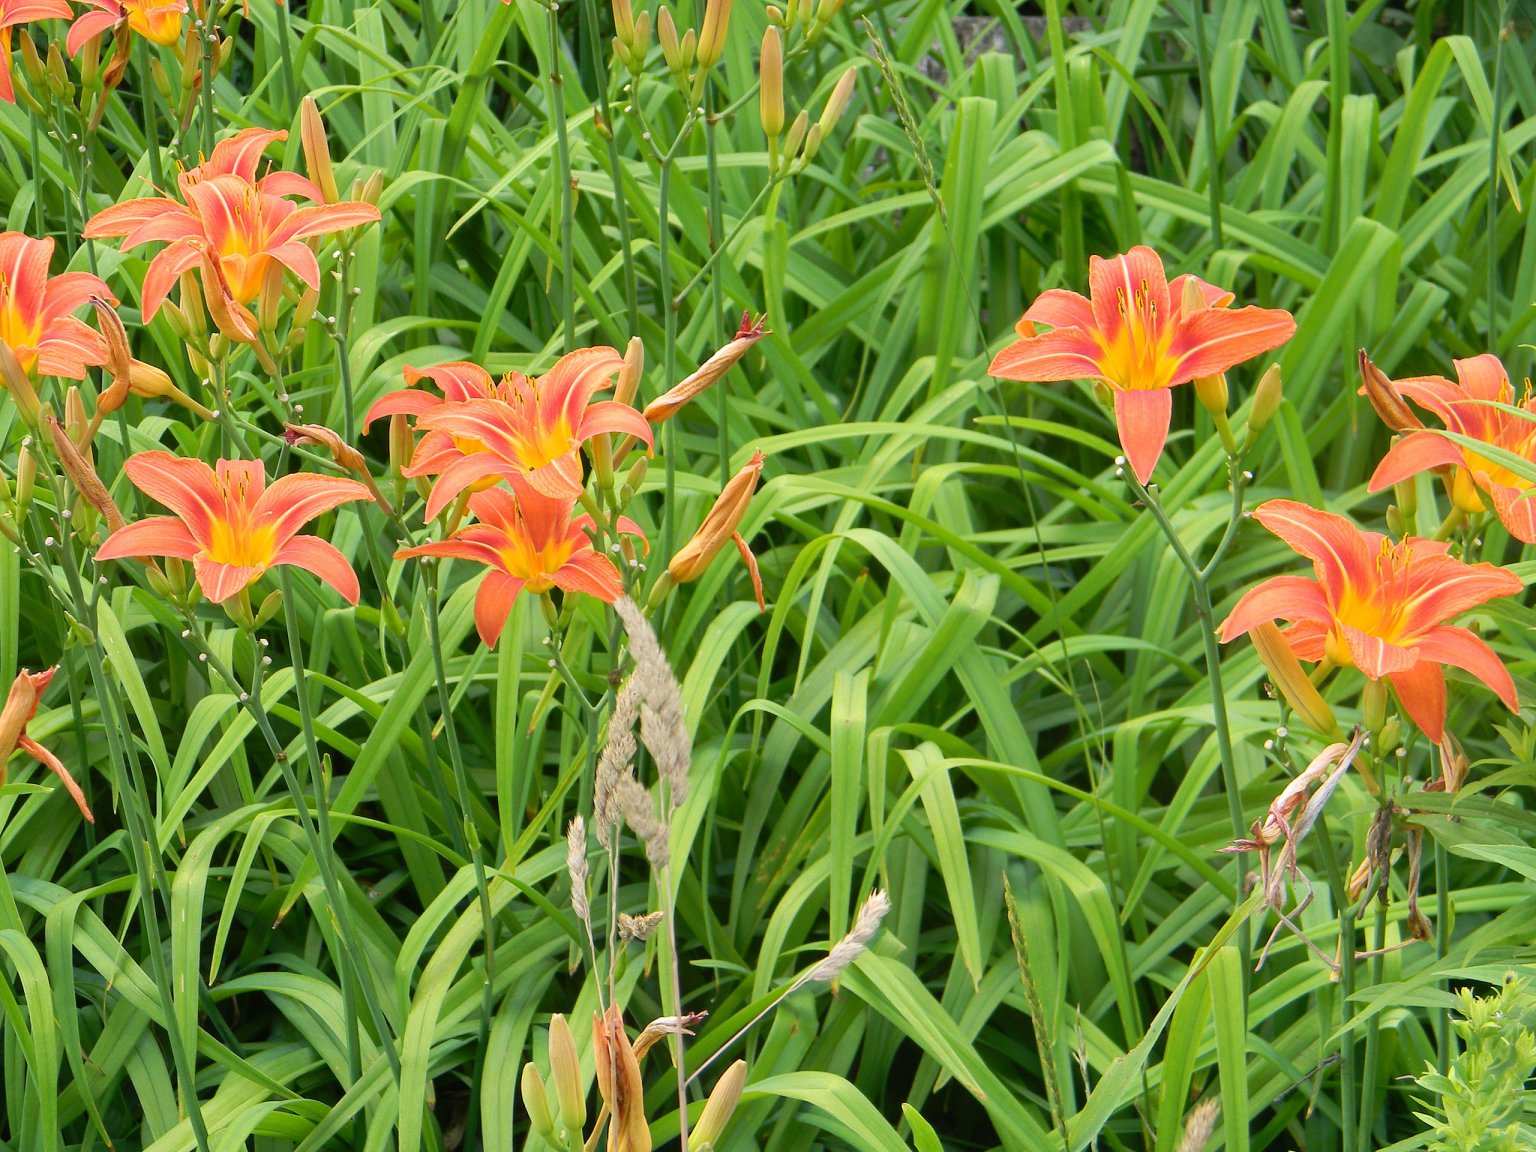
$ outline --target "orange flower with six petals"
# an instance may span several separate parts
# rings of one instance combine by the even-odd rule
[[[1080,379],[1100,379],[1113,391],[1115,417],[1122,446],[1138,481],[1148,482],[1165,446],[1171,415],[1171,388],[1201,377],[1213,376],[1285,342],[1295,331],[1295,321],[1287,311],[1252,307],[1228,310],[1233,295],[1189,275],[1168,282],[1160,256],[1150,248],[1139,245],[1120,257],[1090,259],[1090,298],[1065,290],[1047,290],[1036,299],[1015,327],[1021,339],[996,354],[988,373],[1001,378],[1035,382]],[[1198,289],[1200,307],[1186,308],[1186,283]],[[1047,324],[1051,330],[1038,334],[1036,324]]]
[[[15,95],[11,70],[11,46],[14,28],[19,24],[48,19],[72,19],[74,12],[65,0],[0,0],[0,100],[15,104]]]
[[[1346,518],[1288,500],[1272,500],[1256,509],[1255,518],[1299,554],[1313,561],[1316,580],[1293,575],[1274,576],[1245,593],[1219,628],[1220,639],[1226,643],[1265,622],[1284,620],[1293,625],[1283,633],[1297,659],[1358,668],[1369,680],[1389,679],[1407,715],[1435,742],[1444,736],[1446,692],[1443,666],[1460,667],[1488,686],[1512,711],[1518,708],[1516,689],[1507,669],[1488,645],[1472,631],[1446,621],[1489,600],[1520,592],[1524,585],[1512,572],[1488,563],[1468,564],[1447,554],[1447,544],[1412,536],[1396,544],[1382,534],[1362,531]]]
[[[0,342],[8,345],[24,373],[83,379],[89,367],[106,364],[109,352],[103,336],[72,314],[94,297],[117,303],[104,282],[90,273],[76,272],[50,277],[48,271],[54,247],[52,238],[35,239],[18,232],[0,233]]]
[[[56,672],[57,668],[34,674],[22,669],[13,682],[0,714],[0,785],[4,784],[6,773],[5,766],[12,753],[19,749],[36,759],[57,776],[87,821],[94,824],[94,819],[80,787],[63,763],[50,751],[26,734],[27,724],[35,717],[42,696]]]
[[[574,498],[546,496],[531,487],[524,477],[515,474],[509,479],[513,492],[499,487],[472,493],[468,507],[479,522],[460,528],[447,539],[397,551],[396,559],[427,556],[472,560],[489,568],[476,594],[475,619],[480,637],[489,648],[495,646],[516,598],[524,591],[542,595],[555,587],[567,592],[584,592],[611,604],[623,594],[622,577],[611,561],[594,549],[586,530],[594,524],[589,516],[572,517]],[[639,526],[620,516],[617,524],[619,531],[641,537]]]
[[[1506,369],[1496,356],[1486,354],[1454,361],[1458,383],[1434,375],[1390,382],[1393,391],[1438,416],[1448,430],[1520,457],[1536,466],[1536,401],[1528,387],[1517,403]],[[1430,430],[1412,430],[1390,448],[1370,480],[1369,489],[1374,493],[1425,470],[1444,470],[1451,497],[1461,511],[1475,514],[1484,511],[1481,491],[1511,535],[1525,543],[1536,543],[1536,483],[1472,449]],[[1497,408],[1495,404],[1514,406],[1530,414],[1527,418]]]
[[[285,475],[268,486],[261,461],[219,460],[216,471],[200,460],[177,457],[161,450],[131,456],[123,466],[136,487],[173,511],[174,516],[150,517],[114,531],[97,551],[96,560],[158,555],[192,562],[199,587],[211,602],[220,603],[249,587],[271,567],[290,563],[314,574],[356,605],[360,588],[354,571],[339,549],[316,536],[298,534],[303,525],[342,504],[371,498],[366,486],[354,480],[306,474]]]
[[[128,200],[97,213],[83,230],[86,238],[120,237],[123,250],[159,240],[167,246],[152,258],[144,279],[142,305],[145,322],[154,317],[181,273],[201,267],[211,311],[220,306],[233,317],[235,338],[254,342],[257,324],[247,307],[259,301],[258,314],[266,313],[281,296],[284,269],[317,291],[321,273],[314,251],[304,241],[380,220],[378,208],[365,202],[299,205],[286,197],[300,194],[318,200],[320,193],[313,183],[294,173],[277,171],[257,180],[254,174],[266,144],[287,134],[249,128],[216,147],[210,159],[179,177],[180,201],[164,196]]]
[[[417,416],[417,427],[427,432],[417,446],[405,477],[438,476],[427,502],[426,517],[432,520],[465,489],[482,490],[500,479],[522,476],[533,490],[550,497],[575,498],[583,483],[580,445],[593,436],[608,432],[628,433],[651,445],[651,427],[632,406],[616,401],[591,402],[597,392],[607,388],[625,361],[615,349],[607,346],[573,350],[538,378],[512,372],[496,383],[482,367],[459,362],[422,370],[406,369],[407,382],[430,377],[444,392],[442,399],[412,388],[385,395],[368,410],[367,422],[386,415],[409,414]]]
[[[75,56],[85,44],[96,37],[111,31],[125,22],[131,32],[161,46],[173,45],[181,39],[187,8],[185,0],[158,2],[154,0],[80,0],[90,10],[78,16],[70,27],[67,39],[67,51]]]

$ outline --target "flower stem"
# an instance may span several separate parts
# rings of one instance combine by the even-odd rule
[[[1213,711],[1213,720],[1220,764],[1234,838],[1242,838],[1247,831],[1228,716],[1221,666],[1221,659],[1208,580],[1210,564],[1203,570],[1185,546],[1155,493],[1142,485],[1128,470],[1125,477],[1140,499],[1150,511],[1190,579],[1202,641]],[[1243,866],[1240,858],[1234,858],[1234,906],[1242,904]],[[1251,939],[1245,932],[1240,939],[1245,977],[1251,970]],[[1240,519],[1242,504],[1241,487],[1235,487],[1234,521]],[[1216,554],[1218,560],[1228,542],[1224,539]]]
[[[1339,922],[1339,1017],[1340,1093],[1342,1152],[1355,1152],[1358,1144],[1355,1050],[1355,1039],[1350,1024],[1350,1000],[1355,990],[1356,978],[1354,938],[1355,934],[1354,910],[1351,906],[1343,877],[1332,843],[1325,814],[1319,813],[1316,829],[1316,837],[1323,860],[1326,877],[1337,911]]]
[[[442,643],[438,602],[437,562],[429,561],[423,566],[426,580],[425,606],[441,718],[455,784],[458,814],[468,846],[474,872],[484,938],[485,960],[475,1074],[471,1082],[471,1095],[468,1112],[471,1119],[478,1115],[478,1097],[487,1051],[488,1034],[493,1011],[493,982],[495,947],[494,918],[480,836],[474,819],[467,776],[454,720]],[[474,1146],[471,1138],[465,1146]]]
[[[358,980],[373,1027],[397,1083],[400,1076],[400,1055],[371,976],[365,974],[361,966],[365,955],[352,918],[351,910],[335,867],[334,846],[323,842],[306,797],[283,744],[278,738],[258,693],[245,691],[238,679],[209,646],[194,615],[187,613],[187,636],[205,663],[235,692],[254,721],[284,780],[304,835],[316,862],[343,949],[359,961]],[[300,663],[299,652],[293,652],[295,670]],[[296,689],[300,681],[296,670]]]
[[[561,212],[561,294],[565,352],[574,350],[576,343],[574,308],[574,193],[563,77],[561,67],[562,48],[558,24],[559,0],[550,0],[547,5],[550,64],[550,110],[556,127],[556,143]]]

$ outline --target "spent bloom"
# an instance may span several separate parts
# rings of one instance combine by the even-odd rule
[[[734,542],[748,569],[760,610],[765,608],[761,577],[755,557],[738,529],[754,494],[765,460],[765,454],[759,450],[727,484],[695,534],[670,560],[667,572],[675,583],[685,583],[698,579],[728,542]]]
[[[355,605],[359,596],[358,579],[348,560],[330,542],[298,531],[311,520],[345,503],[371,498],[365,485],[344,478],[302,474],[283,476],[269,486],[260,460],[219,460],[215,471],[199,459],[177,457],[164,451],[149,451],[130,457],[123,466],[137,488],[175,513],[131,523],[113,533],[97,551],[97,560],[158,556],[191,561],[199,586],[210,601],[220,603],[251,586],[271,567],[288,564],[310,571]]]
[[[40,762],[58,777],[87,821],[94,824],[94,818],[85,800],[82,790],[63,763],[49,750],[27,735],[27,725],[35,716],[42,696],[56,672],[56,668],[33,674],[23,668],[13,681],[0,714],[0,785],[4,784],[6,774],[5,765],[14,751],[21,750]]]
[[[443,390],[443,399],[410,388],[384,397],[370,408],[368,419],[403,413],[416,415],[418,428],[426,431],[404,476],[436,476],[425,514],[430,520],[466,489],[485,488],[499,479],[522,477],[533,491],[549,497],[575,498],[583,484],[580,444],[601,433],[627,433],[651,444],[650,426],[630,405],[615,401],[592,402],[596,393],[609,387],[625,360],[613,347],[578,349],[564,356],[538,378],[513,371],[495,383],[483,367],[458,362],[407,374],[408,381],[428,377]]]
[[[992,376],[1023,381],[1098,379],[1111,389],[1120,441],[1137,479],[1146,484],[1162,453],[1170,424],[1173,387],[1199,378],[1212,377],[1285,342],[1295,333],[1295,319],[1285,310],[1250,307],[1228,309],[1232,294],[1189,275],[1168,282],[1160,256],[1150,248],[1138,245],[1122,256],[1090,260],[1090,297],[1059,289],[1041,293],[1015,327],[1020,339],[999,352],[988,369]]]
[[[143,286],[143,312],[146,322],[153,318],[182,273],[200,269],[210,310],[216,319],[227,316],[231,337],[253,343],[259,324],[248,308],[258,304],[258,315],[272,315],[281,296],[285,269],[314,291],[320,287],[320,269],[309,240],[379,220],[378,208],[363,201],[300,205],[288,197],[296,194],[318,201],[322,194],[312,182],[296,174],[279,170],[256,180],[255,172],[265,147],[287,133],[249,128],[217,146],[206,162],[179,175],[180,200],[167,196],[132,199],[98,212],[83,230],[86,238],[120,237],[123,250],[158,241],[167,244],[150,262]]]
[[[1294,575],[1274,576],[1246,592],[1220,627],[1220,639],[1226,643],[1266,622],[1285,620],[1293,625],[1282,634],[1299,660],[1358,668],[1369,680],[1389,680],[1407,714],[1433,741],[1443,738],[1446,712],[1445,665],[1461,668],[1488,686],[1512,711],[1519,707],[1515,687],[1508,670],[1485,642],[1471,630],[1446,621],[1489,600],[1522,591],[1522,581],[1510,571],[1487,563],[1467,564],[1447,554],[1447,544],[1413,536],[1396,543],[1379,533],[1361,531],[1349,519],[1288,500],[1272,500],[1257,508],[1254,518],[1314,565],[1316,580]]]
[[[401,550],[395,554],[397,559],[426,556],[466,559],[489,567],[476,595],[475,620],[480,637],[489,648],[495,645],[516,599],[524,591],[542,595],[557,587],[566,592],[583,592],[612,604],[624,591],[621,576],[611,561],[594,549],[585,529],[593,524],[589,516],[572,517],[574,498],[544,496],[520,477],[510,479],[514,492],[498,487],[473,493],[468,506],[478,522],[462,527],[443,540]],[[629,520],[620,517],[619,530],[639,536],[641,530]]]
[[[167,46],[180,42],[188,8],[184,0],[80,0],[88,10],[74,20],[68,32],[67,51],[74,56],[89,41],[126,23],[129,31],[158,45]]]
[[[1536,466],[1536,402],[1528,385],[1517,401],[1506,368],[1496,356],[1486,354],[1454,361],[1458,380],[1454,383],[1437,375],[1386,382],[1400,404],[1403,396],[1438,417],[1447,430],[1513,455]],[[1407,433],[1386,454],[1370,480],[1370,491],[1379,491],[1420,472],[1434,470],[1443,474],[1453,501],[1460,511],[1475,514],[1484,512],[1484,496],[1511,535],[1526,543],[1536,543],[1536,483],[1473,448],[1465,447],[1434,431],[1405,424],[1393,430]],[[1494,406],[1499,404],[1518,408],[1525,416]],[[1367,375],[1367,389],[1374,379]]]

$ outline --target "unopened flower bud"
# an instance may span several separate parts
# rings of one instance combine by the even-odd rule
[[[763,131],[770,141],[776,140],[783,131],[784,120],[782,42],[779,29],[771,24],[764,33],[759,64],[760,78],[760,118]]]
[[[626,347],[623,364],[618,373],[614,388],[614,400],[624,404],[632,404],[637,394],[644,370],[645,358],[644,345],[639,337],[631,337]]]
[[[636,28],[630,0],[612,0],[612,7],[616,37],[620,41],[627,47],[633,48]]]
[[[301,100],[300,109],[301,139],[307,170],[311,178],[323,193],[325,204],[339,203],[340,197],[336,183],[324,125],[317,105],[311,96],[307,95]]]
[[[828,99],[818,123],[823,139],[829,136],[850,104],[854,92],[857,70],[857,65],[847,68],[840,77]]]
[[[814,14],[814,27],[816,32],[820,32],[832,21],[843,6],[844,0],[818,0]]]
[[[1211,376],[1195,377],[1193,384],[1199,403],[1213,416],[1219,413],[1225,414],[1229,400],[1228,388],[1225,373],[1218,373]]]
[[[1269,673],[1271,682],[1306,727],[1324,737],[1339,738],[1340,732],[1337,720],[1332,710],[1313,685],[1278,627],[1270,621],[1254,627],[1249,633],[1261,660]]]
[[[1255,389],[1254,395],[1249,414],[1248,427],[1250,435],[1257,435],[1272,419],[1278,411],[1283,399],[1282,383],[1279,364],[1272,364],[1264,373]]]
[[[560,1146],[544,1083],[536,1067],[530,1062],[524,1065],[521,1075],[521,1096],[532,1127],[545,1142],[556,1147]]]
[[[17,477],[14,495],[18,519],[24,515],[29,507],[33,496],[37,472],[37,460],[28,445],[24,444],[19,451],[17,463]]]
[[[747,1073],[746,1061],[736,1060],[717,1081],[706,1103],[704,1110],[689,1136],[688,1152],[709,1152],[720,1139],[740,1100]]]
[[[583,1131],[587,1114],[585,1094],[582,1088],[579,1060],[573,1035],[564,1014],[554,1014],[551,1019],[548,1038],[548,1057],[561,1123],[569,1133],[579,1134]]]
[[[383,173],[379,170],[374,170],[354,182],[353,199],[368,203],[377,207],[381,198],[383,186]]]
[[[643,69],[650,48],[652,36],[652,18],[649,11],[644,11],[635,19],[635,34],[631,52],[632,60],[630,72],[637,74]]]
[[[822,130],[819,123],[810,125],[805,137],[805,141],[799,158],[797,168],[802,170],[810,164],[819,149],[822,138]],[[803,117],[807,114],[802,111],[799,117]],[[800,123],[798,116],[796,124]],[[794,135],[793,128],[790,135]]]
[[[1417,514],[1417,487],[1412,477],[1394,483],[1393,490],[1395,505],[1408,523],[1412,523]]]
[[[698,63],[701,70],[706,70],[714,66],[722,56],[733,0],[706,0],[706,8],[699,39]]]
[[[11,396],[26,423],[35,426],[41,410],[41,403],[31,379],[21,366],[9,344],[0,339],[0,382]]]
[[[680,51],[682,66],[678,71],[685,73],[693,67],[696,57],[697,32],[692,28],[688,28],[683,34],[680,44]]]
[[[56,41],[49,44],[46,66],[46,80],[48,89],[56,96],[68,102],[72,102],[74,89],[68,78],[68,70],[59,43]]]
[[[657,35],[661,45],[665,61],[669,69],[675,73],[684,68],[681,48],[675,23],[667,5],[661,5],[656,20]]]
[[[390,417],[389,432],[389,459],[391,472],[398,476],[408,467],[415,451],[415,440],[407,415],[403,413],[396,413]]]
[[[769,4],[766,8],[767,17],[770,24],[776,26],[782,26],[785,19],[785,14],[783,9],[776,5]]]

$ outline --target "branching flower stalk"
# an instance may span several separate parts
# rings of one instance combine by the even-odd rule
[[[147,933],[157,945],[149,949],[150,969],[159,997],[182,1106],[188,1118],[198,1152],[210,1152],[211,1145],[197,1090],[194,1054],[188,1051],[176,1022],[174,987],[163,950],[157,943],[163,939],[159,902],[169,890],[158,855],[160,841],[154,822],[148,788],[132,742],[122,737],[129,729],[129,717],[114,682],[107,674],[99,642],[92,632],[89,642],[82,644],[98,699],[102,701],[109,756],[120,793],[128,800],[124,807],[134,861],[134,872]],[[62,522],[57,540],[69,590],[59,587],[48,571],[46,576],[61,609],[68,603],[78,624],[88,629],[93,618],[74,558],[70,525]],[[28,558],[40,572],[48,568],[48,560],[27,548]],[[68,507],[54,490],[55,505],[62,511]],[[42,514],[36,503],[29,511],[34,521]],[[61,630],[72,631],[65,620]]]

